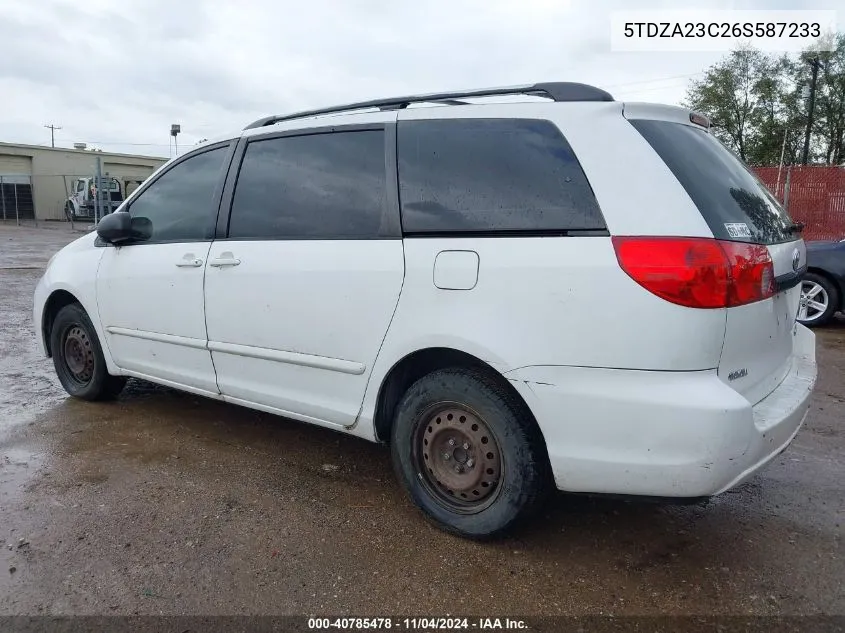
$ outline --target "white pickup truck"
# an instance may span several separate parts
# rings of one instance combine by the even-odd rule
[[[65,205],[65,216],[70,221],[81,219],[95,219],[96,191],[97,178],[91,177],[74,179],[71,194]],[[108,194],[101,200],[102,207],[100,213],[104,215],[113,212],[119,207],[123,200],[122,190],[119,181],[115,178],[108,179],[109,188]]]

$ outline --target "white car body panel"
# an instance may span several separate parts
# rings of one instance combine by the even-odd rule
[[[793,350],[792,337],[797,326],[796,318],[798,313],[800,296],[800,283],[766,300],[734,308],[728,310],[724,349],[719,368],[719,377],[755,404],[765,397],[781,382],[788,371]],[[773,262],[775,278],[793,273],[793,255],[797,252],[799,266],[807,265],[806,248],[802,240],[767,246]],[[748,374],[731,380],[731,373],[744,371]]]
[[[114,363],[127,372],[168,381],[169,385],[182,385],[208,393],[217,393],[216,375],[207,343],[204,306],[204,286],[205,262],[212,242],[143,244],[120,247],[105,247],[97,280],[99,318],[105,332]],[[179,265],[188,262],[200,262],[196,267]]]
[[[49,341],[44,335],[44,307],[52,294],[59,291],[65,291],[74,296],[90,316],[101,342],[105,341],[105,334],[97,314],[96,273],[104,250],[94,247],[96,233],[89,233],[70,243],[53,256],[44,274],[37,284],[34,296],[33,320],[37,333],[36,339],[39,349],[46,355]],[[103,344],[103,352],[110,372],[119,373],[117,366],[113,363],[107,344]]]
[[[298,414],[336,426],[352,426],[360,410],[367,381],[396,306],[402,286],[404,267],[402,240],[380,240],[218,241],[211,247],[210,261],[230,253],[242,262],[236,266],[208,268],[206,275],[206,314],[209,344],[220,391],[224,396]]]
[[[402,296],[382,352],[389,362],[403,357],[411,347],[439,346],[436,341],[475,341],[483,344],[473,350],[460,348],[481,358],[508,370],[531,365],[549,365],[676,370],[716,369],[724,333],[725,314],[722,310],[694,311],[673,305],[645,292],[619,268],[610,240],[605,237],[577,238],[535,237],[465,238],[405,238],[406,281]],[[446,250],[470,251],[478,254],[478,280],[471,290],[463,291],[438,288],[434,281],[435,260]],[[613,287],[616,295],[611,302],[625,309],[594,309],[605,304],[607,287]],[[632,336],[632,324],[651,319],[654,325]],[[666,339],[688,341],[687,345],[666,350]],[[601,332],[602,344],[584,335],[584,331]]]
[[[558,489],[570,491],[675,497],[693,497],[717,494],[739,483],[779,453],[796,434],[805,417],[816,375],[814,334],[799,324],[795,335],[796,349],[786,377],[768,397],[754,405],[719,379],[715,371],[687,372],[658,372],[556,367],[523,368],[506,374],[509,379],[525,383],[530,389],[527,399],[543,430]]]

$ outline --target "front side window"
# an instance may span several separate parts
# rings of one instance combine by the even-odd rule
[[[76,192],[80,192],[84,191],[85,187],[85,181],[81,180],[79,180],[78,182],[77,180]]]
[[[250,142],[245,152],[234,193],[228,234],[230,238],[249,239],[367,239],[385,235],[388,224],[385,211],[386,179],[384,133],[381,129],[271,138]]]
[[[134,223],[144,226],[143,232],[150,236],[148,241],[156,242],[205,240],[213,238],[217,213],[214,197],[214,192],[222,176],[222,168],[229,148],[221,147],[216,149],[191,156],[167,171],[136,198],[129,208]]]
[[[580,164],[572,149],[557,127],[549,121],[526,119],[454,119],[401,122],[398,127],[399,178],[403,230],[408,233],[434,233],[537,232],[605,229],[605,224],[594,195]]]

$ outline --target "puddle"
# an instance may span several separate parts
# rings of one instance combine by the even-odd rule
[[[7,431],[13,426],[32,421],[38,415],[67,397],[61,388],[55,374],[51,360],[43,357],[37,349],[34,328],[32,324],[32,296],[41,271],[36,270],[16,271],[0,270],[0,285],[4,290],[4,300],[0,306],[0,431]]]
[[[33,478],[43,461],[43,455],[26,449],[11,447],[13,448],[0,448],[0,507],[7,506],[10,502],[21,490],[29,480]],[[9,537],[3,533],[2,538]]]

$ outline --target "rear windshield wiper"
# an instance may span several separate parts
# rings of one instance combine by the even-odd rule
[[[785,227],[786,231],[792,234],[799,234],[803,232],[804,227],[804,223],[799,222],[795,222]]]

